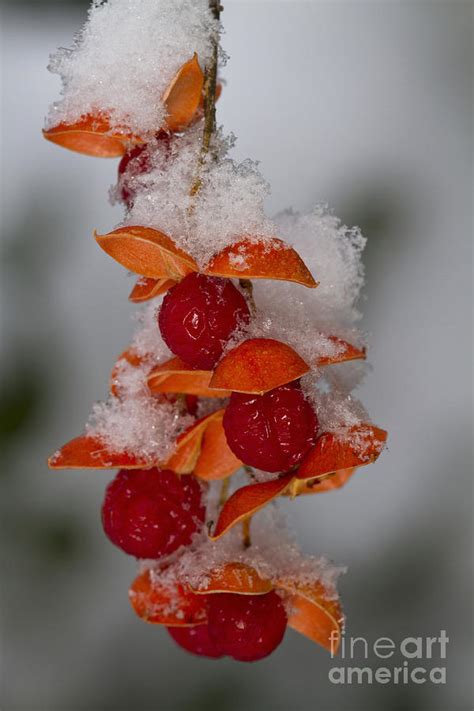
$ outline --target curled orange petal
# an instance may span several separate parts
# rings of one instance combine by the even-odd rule
[[[229,246],[213,257],[204,271],[205,274],[230,278],[265,279],[281,280],[295,282],[313,288],[318,285],[301,258],[295,250],[279,239],[273,237],[271,241],[256,241],[246,238]]]
[[[224,479],[232,474],[242,466],[242,463],[233,453],[228,444],[224,429],[222,424],[224,411],[222,409],[219,416],[209,422],[203,436],[200,454],[193,472],[196,477],[207,481]]]
[[[140,277],[133,288],[129,295],[129,300],[135,303],[140,303],[151,299],[164,293],[177,283],[175,281],[166,278],[156,279],[144,277]]]
[[[285,494],[291,497],[302,495],[323,493],[335,489],[340,488],[345,485],[355,472],[357,467],[344,469],[326,474],[312,479],[300,479],[294,478]]]
[[[193,472],[201,452],[202,442],[206,429],[213,420],[221,415],[221,409],[202,418],[196,422],[177,438],[175,451],[163,466],[179,474],[189,474]]]
[[[200,104],[204,80],[204,76],[198,61],[197,53],[181,67],[163,95],[163,101],[167,111],[166,126],[169,131],[179,131],[185,128],[192,120]]]
[[[329,473],[369,464],[376,460],[384,447],[387,437],[387,432],[369,424],[362,424],[349,429],[345,436],[332,433],[323,433],[318,439],[315,445],[305,457],[295,475],[299,479],[313,479]]]
[[[316,365],[320,366],[324,366],[357,359],[365,359],[366,355],[366,348],[359,348],[335,336],[329,336],[328,338],[332,343],[338,347],[338,351],[332,356],[322,356],[317,359]]]
[[[255,513],[272,500],[282,494],[292,479],[293,475],[289,473],[277,479],[261,483],[248,485],[237,490],[232,495],[225,503],[220,513],[213,535],[209,537],[214,540],[219,538],[240,521]]]
[[[150,468],[154,463],[124,452],[112,452],[100,439],[83,435],[71,440],[49,458],[48,463],[49,468],[54,469],[88,468],[97,469],[113,469],[117,468],[126,469]]]
[[[230,390],[238,392],[261,394],[299,378],[310,370],[305,361],[288,345],[273,339],[256,338],[245,341],[227,353],[217,366],[210,382],[211,388]]]
[[[168,586],[159,583],[151,571],[147,570],[135,579],[129,591],[129,600],[136,614],[146,622],[171,626],[188,626],[200,624],[206,621],[207,617],[206,601],[205,596],[196,595],[186,590],[179,584]]]
[[[104,235],[94,234],[96,240],[100,247],[120,264],[127,269],[143,276],[158,279],[167,279],[178,281],[183,277],[192,272],[198,270],[195,260],[186,253],[177,247],[171,238],[155,229],[141,226],[130,226],[119,228]]]
[[[233,593],[247,595],[256,595],[265,594],[271,591],[274,587],[271,581],[261,578],[257,571],[246,564],[239,562],[232,562],[212,569],[204,575],[205,585],[201,588],[192,588],[194,593],[198,595],[220,593]]]
[[[152,392],[169,393],[181,393],[213,398],[224,398],[230,396],[230,391],[213,390],[209,386],[213,371],[197,370],[190,369],[181,359],[174,357],[164,363],[157,366],[152,370],[148,378],[148,386]]]
[[[282,579],[277,581],[277,587],[284,590],[290,594],[290,605],[292,609],[288,619],[288,625],[313,641],[321,645],[332,654],[336,654],[340,643],[344,618],[340,604],[337,599],[331,599],[322,584],[318,582],[311,585],[302,585],[290,579]]]
[[[46,139],[70,150],[91,156],[100,157],[121,157],[131,146],[143,143],[141,138],[132,134],[125,126],[122,130],[112,130],[109,119],[105,114],[97,115],[87,114],[78,121],[70,124],[63,122],[51,128],[43,130],[43,134]],[[166,128],[170,131],[182,130],[190,123],[197,111],[201,99],[204,77],[195,53],[193,58],[186,62],[179,70],[163,95],[163,102],[167,111]]]
[[[87,115],[73,124],[61,123],[49,129],[43,130],[43,136],[49,141],[73,151],[91,156],[110,158],[123,156],[130,145],[142,143],[141,139],[126,132],[115,132],[111,131],[109,120],[103,116]]]

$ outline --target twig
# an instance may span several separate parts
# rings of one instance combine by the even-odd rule
[[[242,521],[242,539],[243,545],[245,549],[249,548],[251,545],[250,529],[251,519],[251,515]]]
[[[191,188],[191,196],[195,196],[199,191],[202,185],[201,172],[210,148],[211,140],[216,128],[216,114],[215,110],[219,46],[219,42],[218,37],[214,37],[211,42],[213,43],[211,60],[206,68],[203,93],[204,123],[203,134],[200,153],[198,161],[197,176]],[[209,6],[215,19],[219,20],[220,16],[220,12],[222,8],[218,0],[209,0]]]
[[[256,306],[253,295],[253,285],[251,280],[245,279],[239,279],[240,286],[245,293],[247,301],[249,305],[250,311],[252,316],[255,316],[256,312]]]

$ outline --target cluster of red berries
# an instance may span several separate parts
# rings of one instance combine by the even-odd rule
[[[237,457],[246,464],[270,472],[288,471],[297,465],[315,442],[318,431],[318,421],[313,408],[305,398],[298,381],[281,386],[262,395],[233,393],[225,412],[224,426],[229,446]],[[213,369],[220,359],[227,343],[240,326],[247,324],[250,319],[250,310],[243,295],[230,280],[193,273],[169,290],[163,301],[158,318],[161,335],[171,351],[193,369]]]
[[[148,562],[129,589],[132,608],[146,621],[164,625],[177,644],[191,653],[211,658],[227,657],[248,662],[265,658],[281,643],[288,625],[333,651],[333,631],[341,632],[342,610],[321,580],[278,569],[262,577],[257,546],[233,560],[230,554],[216,567],[213,543],[241,521],[243,548],[250,548],[250,517],[270,501],[283,494],[314,493],[342,486],[358,465],[375,461],[386,439],[385,431],[363,424],[342,443],[330,430],[319,437],[319,421],[299,379],[312,369],[288,344],[273,339],[250,337],[254,306],[247,280],[256,278],[284,280],[314,288],[318,285],[296,250],[275,237],[270,244],[254,243],[245,229],[234,242],[215,252],[200,274],[189,270],[199,269],[194,254],[185,252],[171,236],[148,224],[129,224],[152,188],[157,192],[156,171],[165,170],[178,151],[185,128],[201,120],[203,130],[198,162],[190,170],[194,183],[182,186],[193,199],[199,196],[215,130],[215,103],[220,92],[217,82],[217,22],[208,39],[213,46],[212,57],[199,58],[197,52],[180,67],[161,97],[166,117],[152,132],[139,122],[116,127],[114,117],[122,115],[120,105],[106,109],[99,106],[72,122],[62,121],[44,131],[46,139],[80,153],[100,157],[120,157],[115,195],[127,208],[129,220],[111,232],[95,236],[100,247],[126,269],[140,277],[128,298],[140,303],[166,292],[156,318],[161,336],[175,357],[146,371],[141,366],[153,358],[153,353],[137,353],[134,344],[121,355],[148,385],[147,396],[155,402],[179,403],[180,412],[196,419],[176,440],[171,458],[144,457],[142,452],[90,430],[67,443],[48,460],[53,469],[77,467],[120,469],[107,488],[102,507],[102,525],[109,540],[127,554]],[[240,488],[226,500],[227,480],[221,490],[219,519],[207,537],[205,487],[211,482],[231,476],[243,465],[278,475]],[[201,544],[209,553],[206,586],[198,591],[189,586],[182,573],[189,560],[199,558]],[[338,346],[336,356],[315,358],[317,366],[365,357],[365,351],[334,336],[327,337]],[[112,381],[112,406],[134,396],[121,387],[116,367]],[[200,418],[204,397],[219,398],[225,402]],[[210,0],[209,8],[219,21],[220,4]],[[235,261],[243,252],[250,256],[242,270]],[[367,446],[358,447],[358,432]],[[248,339],[236,346],[244,332]],[[141,406],[138,397],[131,404]]]
[[[187,475],[179,477],[173,471],[151,470],[121,470],[107,489],[102,509],[102,519],[105,532],[111,541],[125,552],[138,558],[158,559],[190,544],[194,533],[202,528],[205,515],[201,486],[194,477]],[[286,471],[297,465],[315,441],[318,429],[317,417],[296,381],[261,395],[233,393],[226,409],[223,423],[229,447],[246,464],[271,472]],[[158,322],[162,337],[172,352],[193,369],[213,369],[222,356],[226,345],[239,328],[249,323],[251,317],[246,298],[231,280],[193,273],[169,290],[163,300],[158,316]],[[196,626],[168,628],[169,633],[180,646],[193,653],[213,658],[228,656],[241,661],[254,661],[270,654],[281,642],[286,628],[287,618],[281,598],[273,591],[262,595],[250,596],[227,593],[209,596],[207,622]],[[134,157],[141,167],[147,166],[138,151]]]
[[[193,476],[177,476],[174,472],[155,469],[146,470],[122,470],[108,486],[102,508],[102,518],[104,530],[111,541],[125,552],[138,558],[159,559],[190,543],[193,535],[202,525],[205,515],[200,484]],[[264,595],[248,596],[228,593],[208,596],[208,619],[206,623],[190,627],[169,627],[168,631],[175,641],[186,650],[198,655],[217,658],[227,655],[239,661],[255,661],[268,655],[279,645],[285,633],[287,618],[283,603],[276,592],[272,591]]]

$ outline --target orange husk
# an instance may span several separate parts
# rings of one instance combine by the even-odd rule
[[[336,655],[340,640],[343,621],[343,614],[339,601],[329,596],[323,585],[319,582],[303,585],[298,581],[288,577],[274,581],[262,578],[251,566],[241,562],[231,562],[210,570],[205,576],[206,585],[201,588],[191,588],[196,595],[205,595],[227,593],[246,595],[259,595],[266,594],[274,589],[284,591],[288,597],[291,610],[288,619],[288,625]]]
[[[204,434],[209,424],[215,419],[221,416],[222,410],[219,410],[211,414],[198,420],[182,434],[177,439],[175,452],[166,462],[163,466],[179,474],[188,474],[192,473],[197,463],[201,451]]]
[[[48,464],[52,469],[81,468],[107,469],[114,468],[130,469],[157,466],[171,470],[178,474],[191,474],[197,468],[197,477],[206,480],[226,478],[240,467],[241,463],[232,453],[227,443],[222,426],[223,409],[221,409],[197,421],[176,439],[174,453],[165,461],[152,461],[125,453],[112,452],[100,439],[83,435],[72,440],[65,445],[49,459]],[[210,428],[209,434],[205,437],[208,428]],[[211,426],[216,422],[218,426]]]
[[[288,619],[288,626],[322,646],[333,654],[337,653],[341,637],[344,618],[340,604],[338,600],[329,598],[325,589],[322,584],[318,582],[310,585],[300,585],[290,578],[280,579],[276,584],[278,588],[284,590],[290,594],[290,605],[292,609]]]
[[[302,495],[317,494],[327,492],[341,487],[345,485],[356,471],[358,467],[351,467],[353,468],[343,469],[336,472],[332,472],[313,479],[309,479],[305,480],[294,478],[284,495],[292,497]]]
[[[196,595],[202,595],[224,593],[232,593],[246,595],[258,595],[265,594],[271,591],[275,587],[271,581],[263,579],[253,568],[246,564],[239,562],[231,562],[217,567],[205,574],[206,584],[205,588],[191,588]]]
[[[210,481],[223,479],[231,475],[242,466],[242,462],[237,458],[229,447],[223,426],[223,417],[224,411],[221,410],[219,416],[211,420],[206,427],[202,441],[200,454],[193,472],[195,476],[203,480]]]
[[[240,241],[227,247],[211,259],[204,271],[205,274],[229,278],[268,279],[281,280],[295,282],[313,288],[318,285],[301,258],[294,249],[287,245],[280,239],[272,238],[271,242],[265,241],[253,241],[247,237]],[[243,258],[244,263],[240,264]]]
[[[155,279],[147,277],[140,277],[135,284],[127,299],[135,303],[141,303],[163,294],[176,284],[176,281],[167,278]]]
[[[345,440],[330,433],[325,433],[319,437],[313,449],[306,455],[300,468],[277,479],[255,484],[248,485],[237,490],[227,501],[222,509],[211,539],[215,540],[223,535],[238,522],[253,514],[279,495],[295,496],[301,493],[319,493],[343,486],[355,471],[355,467],[369,464],[375,461],[384,447],[387,435],[386,431],[366,424],[351,428]]]
[[[328,339],[341,348],[335,356],[323,356],[318,358],[316,364],[318,366],[324,366],[359,359],[366,359],[366,348],[359,348],[335,336],[329,336]]]
[[[332,472],[336,472],[372,463],[376,460],[384,447],[387,437],[387,432],[369,424],[361,424],[350,429],[345,437],[331,433],[323,433],[318,439],[315,445],[305,457],[295,474],[296,478],[305,480],[317,478]]]
[[[212,398],[224,398],[230,396],[230,391],[224,391],[211,389],[209,385],[212,375],[212,371],[200,370],[193,370],[177,357],[174,357],[164,363],[158,365],[151,371],[147,381],[149,389],[153,392],[166,393],[180,393]]]
[[[80,469],[84,468],[101,469],[129,469],[148,468],[154,466],[154,463],[142,458],[123,452],[112,452],[100,439],[83,435],[73,439],[67,443],[57,452],[48,459],[48,466],[52,469]]]
[[[177,247],[173,241],[166,235],[152,228],[140,226],[128,226],[116,229],[109,233],[102,235],[94,233],[95,238],[100,247],[110,256],[127,269],[143,276],[158,279],[165,279],[177,281],[191,272],[197,271],[198,267],[194,259]]]
[[[238,392],[261,394],[299,378],[310,370],[308,364],[288,345],[273,339],[256,338],[245,341],[227,353],[217,366],[210,382],[211,388],[230,390]]]
[[[43,134],[46,139],[69,150],[96,157],[120,157],[131,147],[144,142],[142,138],[131,133],[125,126],[122,130],[111,130],[109,117],[105,114],[96,116],[88,114],[72,124],[62,123],[49,129],[43,130]],[[204,77],[195,53],[193,58],[189,60],[180,68],[163,95],[163,99],[167,112],[165,127],[168,131],[176,131],[185,128],[192,120],[198,108],[201,99]]]
[[[183,130],[192,120],[200,104],[204,80],[204,75],[199,64],[196,52],[193,57],[182,66],[174,78],[163,96],[163,101],[167,109],[166,128],[172,132]]]
[[[186,590],[180,584],[170,587],[166,587],[153,580],[151,572],[146,571],[135,579],[129,591],[129,600],[136,614],[146,622],[170,626],[192,626],[206,622],[207,612],[205,596],[196,595]]]
[[[136,226],[122,227],[104,235],[94,234],[99,245],[118,262],[131,271],[149,279],[162,280],[156,291],[154,282],[138,283],[129,298],[137,301],[145,300],[162,292],[174,284],[166,284],[166,281],[178,282],[189,273],[201,271],[193,257],[179,248],[169,236],[152,227]],[[225,249],[214,257],[201,273],[214,276],[254,279],[263,278],[293,281],[313,287],[317,284],[295,251],[280,240],[272,239],[283,247],[264,250],[261,244],[249,242],[245,240]],[[248,245],[249,254],[246,268],[241,270],[225,266],[238,245]]]
[[[290,473],[276,479],[257,484],[253,484],[242,487],[233,493],[231,497],[225,503],[220,513],[216,526],[212,535],[210,536],[211,540],[217,540],[240,521],[254,514],[271,501],[282,494],[290,483],[292,479],[293,475]]]
[[[61,123],[49,129],[43,130],[43,136],[48,140],[67,149],[83,154],[95,157],[111,158],[123,156],[130,145],[135,145],[144,142],[138,137],[133,135],[124,128],[124,132],[111,131],[109,119],[105,116],[86,115],[74,124]]]

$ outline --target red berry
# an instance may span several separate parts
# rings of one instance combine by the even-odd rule
[[[192,273],[184,278],[181,282],[169,290],[164,299],[159,314],[158,321],[162,337],[172,352],[192,368],[212,369],[221,357],[225,344],[241,323],[248,323],[250,314],[245,298],[230,280],[207,276],[197,273]]]
[[[102,521],[105,533],[111,541],[125,552],[138,558],[150,558],[154,559],[170,554],[182,545],[189,544],[194,533],[205,517],[205,509],[201,500],[201,488],[196,479],[191,476],[178,476],[170,471],[153,468],[148,470],[121,470],[107,488],[102,508]]]
[[[285,633],[287,622],[287,616],[281,599],[274,590],[264,595],[214,594],[210,595],[208,611],[208,619],[209,635],[219,646],[223,653],[228,655],[239,661],[256,661],[269,655],[281,642]]]
[[[178,645],[187,651],[197,655],[212,658],[220,658],[224,655],[220,648],[219,644],[215,642],[210,638],[207,624],[199,624],[199,625],[188,627],[167,627],[167,631]]]
[[[228,444],[236,456],[246,464],[265,471],[274,472],[286,471],[298,464],[315,442],[318,430],[318,420],[313,408],[305,398],[297,381],[279,387],[262,395],[233,393],[224,414],[223,423]]]

